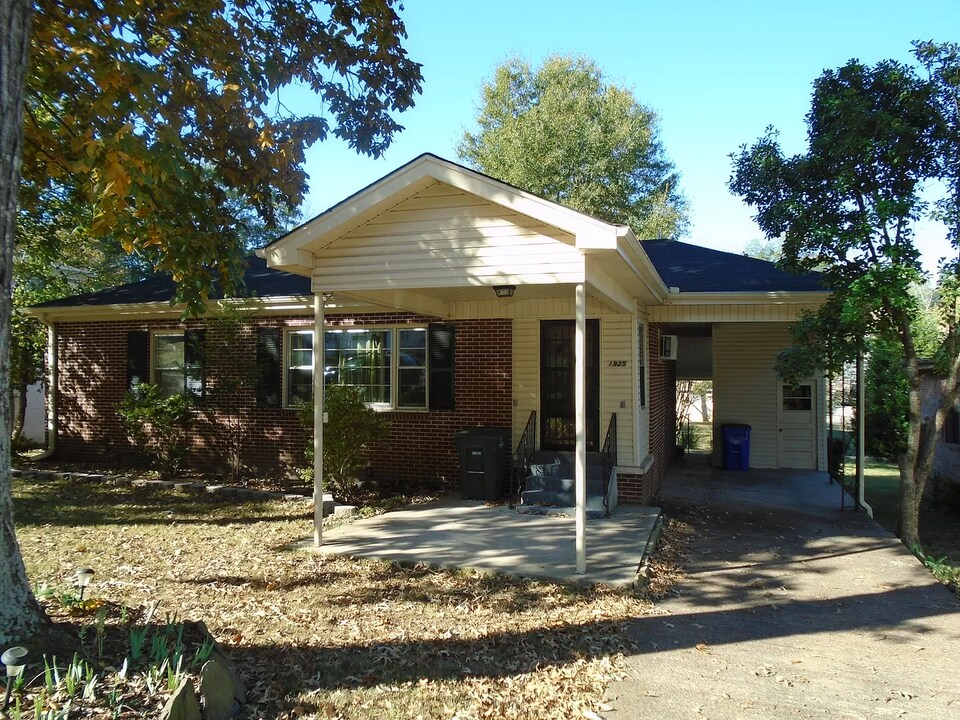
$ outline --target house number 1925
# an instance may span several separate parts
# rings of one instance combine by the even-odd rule
[[[627,367],[627,361],[623,360],[615,360],[613,361],[609,361],[608,367]]]

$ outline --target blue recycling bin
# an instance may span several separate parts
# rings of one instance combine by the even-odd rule
[[[723,470],[745,471],[749,469],[750,440],[751,426],[743,424],[724,424],[722,428],[722,448]]]

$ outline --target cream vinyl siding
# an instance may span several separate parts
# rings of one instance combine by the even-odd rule
[[[795,322],[802,311],[817,311],[822,304],[818,302],[808,303],[779,303],[772,301],[767,303],[741,304],[725,304],[720,302],[709,304],[685,304],[654,306],[648,307],[650,322],[694,322],[698,323],[711,322],[736,323],[747,322],[782,323]]]
[[[405,288],[460,287],[505,284],[544,284],[582,282],[585,276],[583,255],[574,245],[575,237],[538,221],[442,183],[436,183],[346,234],[332,241],[317,252],[313,278],[314,287],[335,290],[360,290],[369,287],[371,278],[377,278],[378,287]]]
[[[575,316],[574,285],[564,287],[569,291],[569,297],[553,297],[507,302],[495,300],[475,302],[459,302],[450,304],[449,318],[454,319],[504,317],[519,319],[571,319]],[[587,296],[587,316],[595,318],[621,314],[599,299]],[[517,293],[526,292],[527,288],[518,288]],[[494,294],[492,290],[486,290],[490,295]]]
[[[605,316],[601,321],[601,346],[600,359],[601,367],[600,444],[604,441],[612,413],[617,415],[617,432],[618,464],[628,466],[635,465],[634,440],[634,417],[637,400],[635,393],[636,382],[635,351],[634,337],[636,333],[632,328],[636,324],[632,315]],[[622,401],[625,407],[620,407]]]
[[[621,315],[603,315],[600,319],[600,358],[601,368],[600,443],[605,438],[611,415],[617,413],[617,428],[618,462],[622,465],[634,465],[635,419],[637,400],[635,393],[635,330],[631,329],[635,322],[633,316]],[[513,447],[515,448],[532,411],[538,411],[538,447],[540,442],[539,433],[539,402],[540,318],[515,320],[513,338]],[[626,362],[625,366],[610,367],[611,362]],[[620,401],[625,401],[626,408],[620,408]]]
[[[713,329],[714,399],[714,464],[722,464],[722,425],[728,423],[742,423],[752,426],[750,440],[750,468],[778,468],[778,378],[773,368],[776,354],[790,344],[787,324],[716,324]]]
[[[516,448],[531,412],[539,409],[539,350],[540,344],[539,321],[532,319],[515,320],[513,327],[513,397],[514,401],[513,414],[513,438],[512,449]],[[539,447],[539,417],[536,432]]]

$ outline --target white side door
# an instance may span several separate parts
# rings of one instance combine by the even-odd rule
[[[779,382],[778,437],[778,467],[783,468],[816,470],[817,466],[817,452],[816,431],[817,421],[816,380],[800,382],[796,387]]]

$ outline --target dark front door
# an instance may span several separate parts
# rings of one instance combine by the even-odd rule
[[[575,321],[569,320],[541,321],[540,393],[541,401],[541,448],[548,450],[574,450],[576,438],[575,407]],[[600,390],[599,359],[599,320],[588,320],[586,326],[586,377],[587,451],[599,451],[599,412]]]

